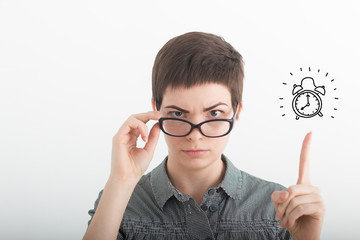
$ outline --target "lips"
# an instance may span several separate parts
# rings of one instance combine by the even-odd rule
[[[200,157],[205,155],[208,151],[209,150],[197,149],[194,149],[190,150],[183,150],[183,152],[187,155],[191,157]]]

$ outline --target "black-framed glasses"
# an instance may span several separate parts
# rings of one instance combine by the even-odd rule
[[[175,137],[183,137],[189,135],[193,129],[198,128],[202,135],[211,138],[215,138],[224,136],[230,133],[233,127],[234,121],[237,114],[238,108],[237,104],[234,116],[230,119],[214,119],[205,121],[198,124],[194,124],[189,121],[183,119],[173,118],[160,118],[159,123],[161,130],[166,134]]]

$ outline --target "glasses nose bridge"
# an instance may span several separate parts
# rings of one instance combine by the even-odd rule
[[[191,129],[189,133],[187,134],[190,135],[196,128],[202,136],[205,136],[202,131],[201,128],[201,127],[204,122],[201,122],[197,124],[192,124],[194,123],[189,122],[191,126]]]

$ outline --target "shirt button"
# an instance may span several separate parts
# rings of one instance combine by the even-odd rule
[[[217,206],[213,205],[212,204],[209,208],[210,213],[211,212],[213,212],[217,211]]]
[[[208,192],[209,195],[213,195],[215,191],[214,189],[210,189]]]
[[[203,211],[207,211],[208,207],[204,204],[202,206],[201,204],[201,208]]]

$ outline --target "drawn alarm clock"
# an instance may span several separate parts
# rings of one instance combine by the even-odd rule
[[[294,84],[292,94],[295,95],[292,102],[292,107],[296,115],[296,121],[301,117],[306,118],[310,118],[319,115],[321,118],[323,115],[321,112],[322,104],[322,100],[319,94],[325,95],[326,91],[325,90],[325,86],[316,86],[313,78],[309,77],[304,77],[299,85]],[[304,81],[308,82],[312,81],[312,85],[314,86],[314,89],[303,89]]]

